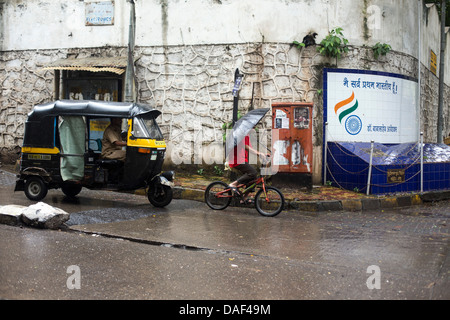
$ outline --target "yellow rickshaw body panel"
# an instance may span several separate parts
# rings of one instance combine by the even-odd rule
[[[29,147],[22,147],[22,153],[27,153],[46,154],[59,154],[60,152],[60,151],[57,147],[51,148],[47,148]]]
[[[128,123],[127,142],[127,146],[131,147],[152,148],[166,148],[166,144],[164,140],[160,141],[160,140],[153,139],[131,138],[132,136],[131,132],[132,124],[132,119],[128,119]]]

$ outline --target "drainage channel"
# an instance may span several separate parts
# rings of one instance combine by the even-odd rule
[[[221,250],[202,247],[194,246],[182,244],[171,243],[158,241],[154,240],[138,239],[130,237],[114,235],[104,233],[94,232],[79,230],[73,230],[69,228],[64,231],[76,233],[80,233],[88,235],[101,237],[120,240],[123,240],[141,244],[145,244],[153,246],[172,248],[181,250],[211,253],[218,254],[235,254],[247,256],[252,257],[269,258],[269,256],[265,255],[250,253],[239,251],[228,250],[220,249]]]

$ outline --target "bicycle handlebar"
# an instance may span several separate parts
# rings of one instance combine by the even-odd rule
[[[262,164],[264,167],[268,167],[271,162],[271,156],[269,153],[268,155],[262,156],[260,156]]]

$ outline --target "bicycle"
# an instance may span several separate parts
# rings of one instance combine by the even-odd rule
[[[268,217],[273,217],[279,214],[283,210],[285,203],[284,196],[280,190],[271,186],[267,186],[263,175],[260,175],[257,179],[249,183],[249,185],[241,184],[236,187],[237,192],[233,192],[233,188],[226,183],[221,181],[215,181],[208,185],[205,191],[205,202],[212,210],[223,210],[231,204],[233,198],[240,200],[245,203],[249,202],[244,198],[256,189],[257,185],[261,189],[257,191],[254,200],[256,210],[262,215]]]

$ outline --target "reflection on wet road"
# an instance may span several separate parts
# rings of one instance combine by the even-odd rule
[[[448,260],[450,201],[390,211],[310,213],[285,212],[274,218],[266,218],[259,215],[254,208],[229,208],[223,211],[212,211],[203,203],[175,199],[167,208],[159,209],[150,205],[145,197],[127,194],[83,190],[77,200],[69,200],[57,191],[50,191],[46,203],[70,212],[69,231],[60,232],[0,226],[0,232],[4,241],[1,249],[0,270],[4,280],[0,290],[0,296],[5,298],[18,297],[34,298],[38,296],[79,298],[186,299],[331,299],[450,299],[448,275],[450,271]],[[66,281],[65,267],[80,264],[85,291],[75,292],[55,285],[55,281]],[[369,290],[366,281],[370,275],[367,267],[376,265],[381,269],[381,290]],[[0,188],[1,205],[7,199],[15,204],[31,205],[22,193],[12,193]],[[39,274],[33,268],[41,269]]]

